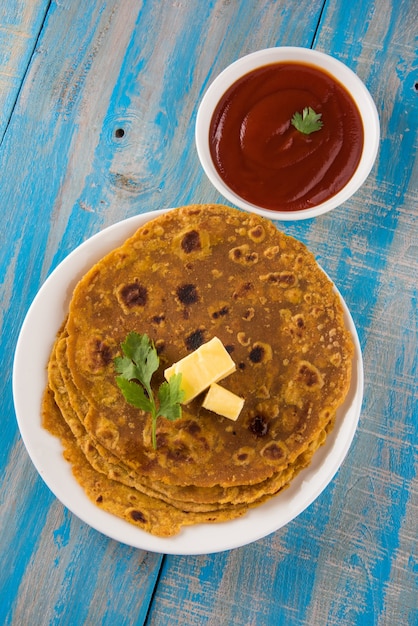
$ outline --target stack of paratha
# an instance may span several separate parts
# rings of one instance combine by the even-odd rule
[[[90,498],[100,507],[156,535],[171,536],[184,525],[233,519],[281,491],[301,469],[308,465],[315,450],[323,444],[349,388],[353,350],[352,340],[344,325],[342,307],[332,285],[304,245],[278,231],[269,220],[220,205],[194,205],[172,210],[146,224],[121,246],[99,261],[80,281],[74,291],[66,319],[54,345],[48,367],[48,383],[43,402],[43,424],[50,431],[60,437],[75,476]],[[149,336],[158,350],[161,364],[152,381],[159,387],[165,369],[216,335],[222,341],[238,368],[220,384],[246,400],[236,423],[203,409],[201,396],[184,406],[181,419],[174,421],[158,418],[156,450],[151,443],[151,417],[127,403],[115,381],[114,357],[121,355],[121,344],[132,330]]]

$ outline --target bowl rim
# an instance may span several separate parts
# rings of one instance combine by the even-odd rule
[[[211,83],[204,94],[197,111],[195,127],[195,143],[199,159],[203,169],[212,184],[224,197],[235,205],[247,211],[272,219],[287,221],[296,221],[319,216],[341,205],[353,195],[362,185],[368,176],[376,160],[380,141],[380,125],[378,112],[374,101],[368,89],[356,73],[340,60],[326,53],[309,48],[290,46],[281,46],[261,49],[241,57],[226,67]],[[226,185],[218,173],[211,158],[209,146],[209,129],[214,109],[222,96],[231,85],[244,75],[259,67],[283,61],[306,63],[312,65],[329,74],[337,81],[344,86],[357,105],[363,123],[364,137],[363,149],[359,164],[350,180],[339,192],[327,200],[313,207],[296,211],[275,211],[258,206],[243,199]]]

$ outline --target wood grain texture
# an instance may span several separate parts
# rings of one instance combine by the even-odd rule
[[[0,204],[2,220],[0,239],[0,352],[2,356],[0,476],[0,624],[183,625],[304,626],[418,625],[417,482],[417,348],[418,66],[416,33],[418,6],[415,0],[323,0],[237,2],[231,1],[102,0],[17,3],[7,0],[0,10],[0,129],[5,131],[0,147]],[[353,68],[369,87],[381,116],[382,140],[376,165],[362,189],[340,208],[315,220],[277,225],[307,243],[341,291],[352,312],[362,344],[365,363],[365,395],[359,429],[346,460],[327,490],[299,517],[283,529],[247,547],[209,556],[162,556],[130,548],[102,536],[72,515],[53,497],[35,471],[20,439],[13,410],[11,376],[14,348],[27,308],[48,274],[78,244],[103,227],[134,214],[192,202],[223,201],[202,173],[194,145],[194,123],[198,104],[210,81],[229,63],[248,52],[273,45],[302,45],[330,52]],[[12,82],[4,84],[6,72],[14,72]]]
[[[0,144],[15,104],[30,59],[46,13],[49,5],[49,0],[35,0],[28,2],[21,0],[3,2],[0,11]]]

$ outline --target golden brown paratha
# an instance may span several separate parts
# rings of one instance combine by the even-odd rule
[[[318,439],[312,442],[306,451],[284,470],[261,482],[253,485],[236,486],[231,488],[217,486],[206,488],[192,486],[188,488],[166,485],[139,475],[125,466],[120,460],[113,456],[88,435],[79,416],[83,409],[64,363],[66,338],[64,333],[57,341],[49,363],[49,384],[54,393],[57,405],[77,442],[78,446],[94,469],[123,484],[137,489],[143,493],[163,500],[185,511],[214,511],[229,505],[254,503],[262,497],[274,494],[290,482],[294,475],[309,463],[313,453],[325,439],[325,431],[319,433]]]
[[[308,463],[317,447],[323,443],[350,385],[353,344],[344,324],[341,304],[333,286],[304,245],[278,231],[269,220],[220,205],[195,205],[172,210],[146,224],[122,245],[99,262],[82,278],[73,293],[66,324],[52,353],[49,366],[49,386],[55,403],[52,407],[50,391],[45,394],[44,411],[46,426],[59,415],[67,428],[65,441],[79,480],[90,494],[96,493],[89,483],[95,472],[101,490],[108,484],[111,502],[127,489],[177,510],[197,524],[200,515],[241,515],[244,509],[280,491]],[[150,335],[158,350],[161,363],[153,384],[162,383],[164,369],[215,336],[221,339],[237,365],[237,371],[220,383],[246,400],[237,423],[202,409],[200,396],[183,408],[183,418],[174,422],[159,418],[156,451],[151,444],[151,417],[127,404],[115,382],[114,357],[120,354],[120,344],[132,330]],[[164,523],[142,524],[150,532],[161,535]],[[146,518],[146,505],[141,499],[142,516]],[[122,510],[114,505],[115,515]]]

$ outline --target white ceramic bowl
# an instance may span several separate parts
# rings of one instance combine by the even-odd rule
[[[353,71],[340,61],[326,54],[312,49],[297,47],[276,47],[257,51],[239,59],[226,68],[212,83],[207,90],[198,109],[195,132],[196,147],[201,164],[208,178],[219,192],[232,203],[241,208],[268,218],[288,221],[305,219],[315,217],[327,212],[342,204],[358,190],[369,174],[376,158],[380,137],[379,118],[375,104],[365,85]],[[323,70],[343,85],[357,105],[362,119],[364,134],[364,144],[360,161],[352,177],[340,191],[326,201],[310,208],[292,211],[276,211],[252,204],[239,196],[225,184],[216,169],[210,154],[209,137],[210,124],[215,108],[224,94],[238,79],[257,68],[279,62],[290,62],[305,63]]]

